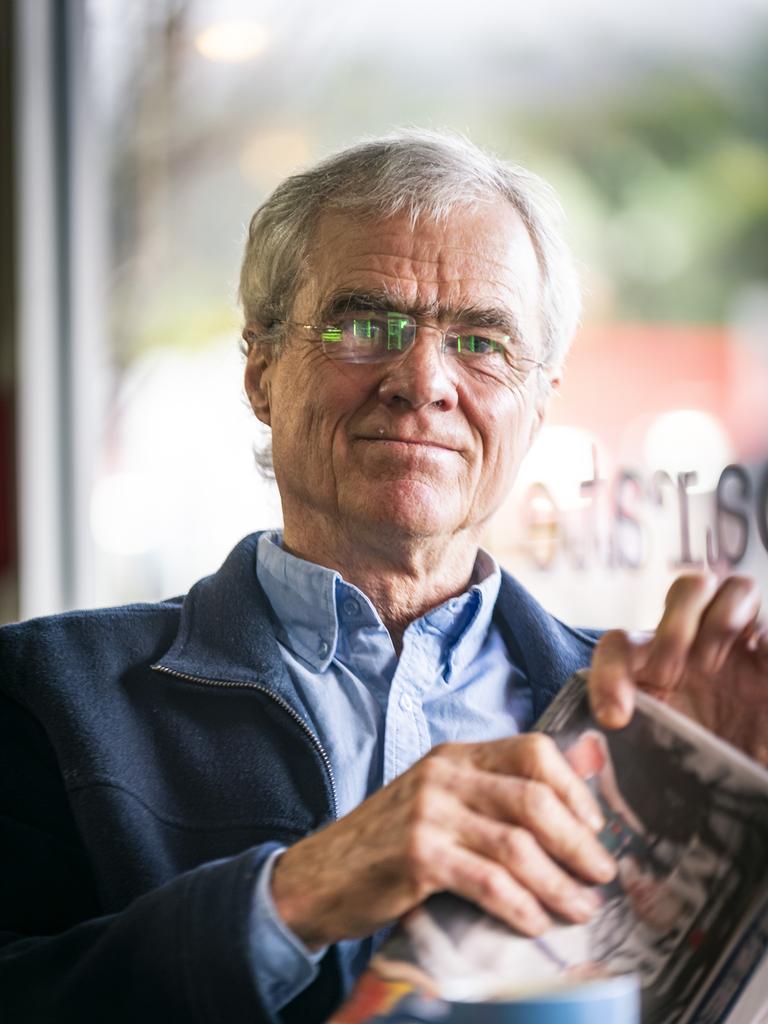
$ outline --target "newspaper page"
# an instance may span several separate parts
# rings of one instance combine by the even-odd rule
[[[604,731],[592,720],[586,697],[586,672],[572,678],[537,726],[549,733],[600,802],[606,823],[599,838],[619,863],[615,881],[599,888],[603,905],[589,924],[555,926],[539,939],[524,938],[474,906],[449,894],[438,894],[405,917],[370,966],[368,984],[387,998],[368,1001],[380,1014],[387,1000],[402,1009],[400,1016],[337,1016],[333,1020],[464,1020],[455,1008],[470,1002],[477,1021],[536,1019],[479,1014],[478,1003],[512,1006],[550,994],[581,992],[586,1003],[610,981],[632,975],[641,987],[641,1018],[647,1024],[755,1024],[768,1010],[768,992],[756,992],[748,981],[764,962],[768,932],[768,772],[685,717],[641,693],[633,720],[624,730]],[[413,992],[434,1001],[432,1016],[406,1015],[409,1000],[400,997]],[[632,1021],[630,1001],[625,997],[628,1016],[592,1016],[594,1020]],[[437,1014],[439,1001],[455,1009],[442,1017]],[[751,1006],[752,1019],[742,1017],[738,1006]]]

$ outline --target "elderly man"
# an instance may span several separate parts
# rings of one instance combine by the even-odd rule
[[[592,885],[613,878],[614,863],[596,840],[601,815],[588,791],[549,741],[527,731],[572,670],[592,662],[592,702],[606,726],[627,722],[637,685],[662,693],[753,755],[765,737],[767,646],[757,626],[759,596],[751,580],[690,577],[673,586],[656,635],[640,638],[614,631],[600,638],[554,620],[477,545],[484,525],[503,499],[544,417],[577,317],[574,276],[537,181],[454,139],[413,132],[351,149],[282,184],[253,218],[242,273],[247,395],[256,416],[271,428],[274,469],[283,505],[284,529],[245,539],[217,572],[179,601],[68,615],[7,628],[1,634],[4,865],[0,994],[3,1021],[323,1021],[364,965],[382,929],[437,890],[454,890],[531,936],[546,930],[553,915],[584,922],[596,908]]]

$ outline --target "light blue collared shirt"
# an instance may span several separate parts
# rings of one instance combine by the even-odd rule
[[[411,623],[404,632],[402,650],[398,659],[390,635],[368,597],[333,570],[299,559],[283,550],[280,530],[261,535],[258,545],[257,574],[278,622],[278,642],[292,687],[292,703],[314,730],[330,761],[336,786],[338,816],[344,816],[370,794],[406,770],[439,742],[495,739],[528,730],[533,718],[531,689],[522,672],[512,662],[506,644],[492,618],[501,580],[500,568],[488,553],[479,551],[469,589]],[[322,953],[310,954],[279,918],[270,897],[271,872],[277,852],[265,863],[257,883],[252,932],[255,971],[266,1001],[275,1012],[314,979]]]

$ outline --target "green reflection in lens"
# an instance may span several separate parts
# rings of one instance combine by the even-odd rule
[[[374,335],[376,326],[375,321],[368,319],[360,319],[354,318],[352,324],[353,334],[358,337],[370,340]]]
[[[342,339],[342,330],[338,327],[330,327],[322,332],[322,338],[323,342],[340,342]]]
[[[502,351],[502,345],[498,342],[484,336],[468,335],[460,336],[456,335],[456,349],[459,354],[465,353],[474,354],[492,354]]]
[[[405,329],[409,326],[410,322],[408,318],[405,318],[397,314],[387,314],[387,350],[402,351],[404,340]]]
[[[476,353],[478,349],[476,336],[472,335],[466,335],[462,336],[457,336],[456,343],[457,351],[459,354],[466,353]]]

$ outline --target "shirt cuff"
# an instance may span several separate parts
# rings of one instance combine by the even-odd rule
[[[286,847],[280,847],[272,852],[261,867],[255,883],[250,925],[250,950],[255,979],[267,1009],[274,1014],[311,983],[319,973],[318,965],[328,947],[312,953],[280,918],[271,895],[271,883],[275,863]]]

